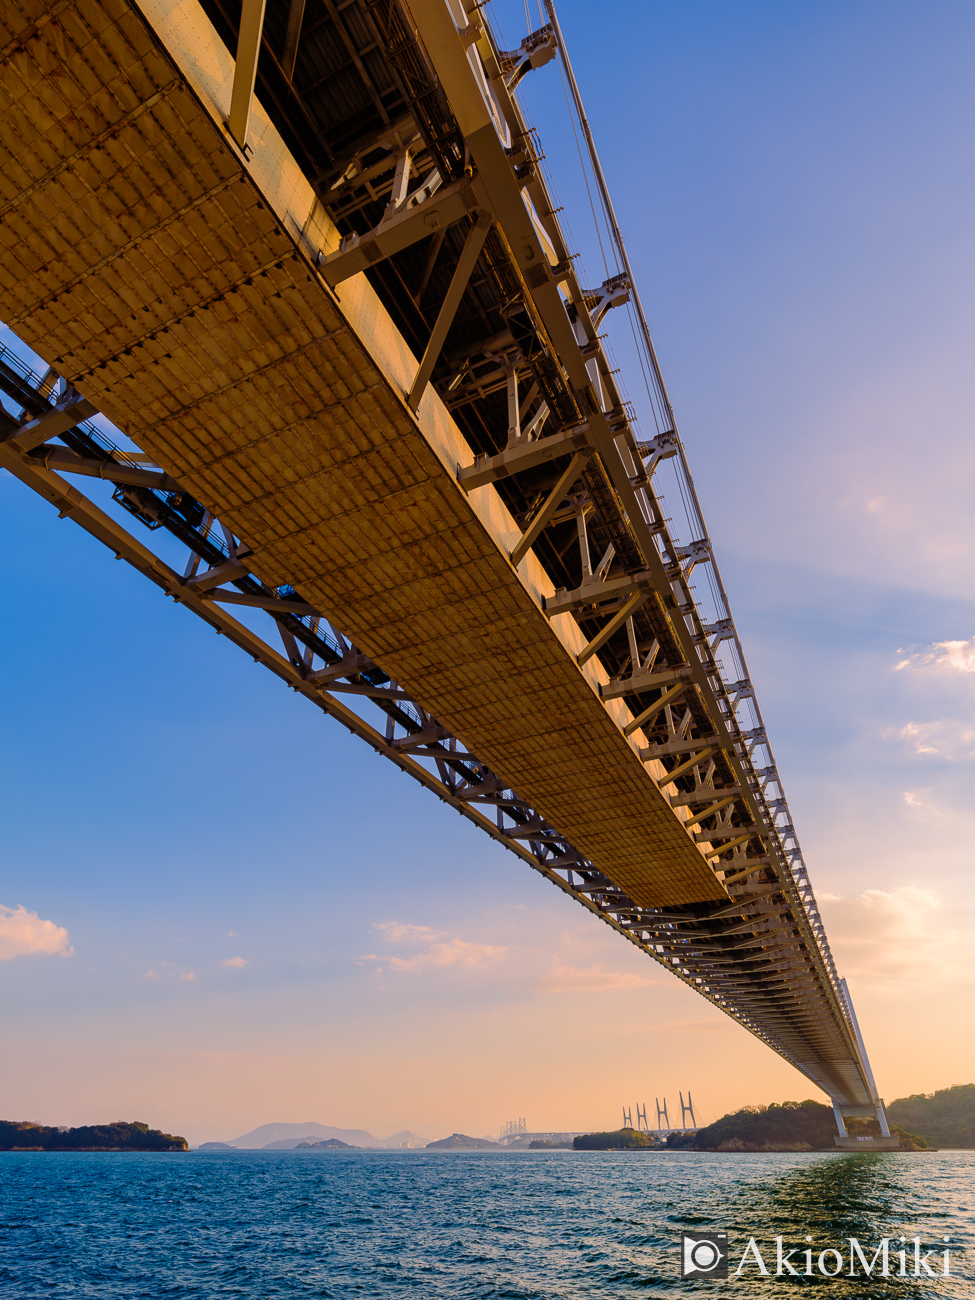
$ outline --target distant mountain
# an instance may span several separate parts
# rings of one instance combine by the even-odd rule
[[[297,1144],[296,1150],[354,1150],[359,1149],[336,1138],[331,1138],[318,1142],[302,1142]]]
[[[378,1141],[372,1134],[362,1130],[351,1130],[325,1125],[315,1122],[298,1123],[271,1123],[263,1125],[239,1137],[230,1139],[230,1146],[246,1149],[293,1149],[299,1142],[306,1141],[312,1142],[332,1137],[336,1137],[352,1145],[363,1147],[375,1147]]]
[[[315,1135],[310,1135],[301,1139],[287,1138],[289,1139],[281,1139],[265,1144],[262,1150],[293,1150],[300,1146],[307,1146],[319,1140]]]
[[[377,1147],[388,1149],[417,1149],[425,1147],[434,1139],[430,1136],[420,1134],[414,1131],[402,1130],[376,1142]]]
[[[200,1151],[237,1150],[230,1144],[219,1142],[207,1142],[194,1149]]]
[[[886,1108],[889,1120],[923,1137],[930,1146],[945,1149],[975,1149],[975,1084],[953,1086],[928,1094],[917,1094],[891,1102]]]
[[[462,1134],[454,1133],[450,1137],[428,1143],[426,1149],[499,1149],[497,1142],[482,1138],[477,1138]]]

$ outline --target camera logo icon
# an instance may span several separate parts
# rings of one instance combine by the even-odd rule
[[[705,1277],[728,1278],[728,1249],[726,1233],[685,1233],[681,1237],[681,1278]]]

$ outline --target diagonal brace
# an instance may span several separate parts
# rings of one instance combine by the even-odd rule
[[[623,734],[628,737],[654,717],[668,704],[672,703],[687,687],[688,682],[679,682],[662,694],[658,699],[623,728]]]
[[[228,129],[235,142],[243,149],[246,143],[261,45],[265,6],[265,0],[243,0],[239,30]]]
[[[695,753],[681,764],[673,769],[657,782],[661,790],[676,780],[691,768],[707,759],[717,752],[716,747],[709,747]]]
[[[632,614],[646,602],[649,593],[645,591],[638,591],[630,597],[622,607],[576,657],[577,663],[580,667],[594,655],[626,621]]]
[[[6,440],[21,452],[30,451],[52,438],[68,430],[97,413],[97,407],[77,393],[70,398],[17,428]]]
[[[416,412],[444,343],[493,221],[491,213],[482,211],[474,225],[470,229],[449,287],[407,398],[407,404],[411,411]]]
[[[551,520],[569,489],[582,472],[592,453],[591,449],[587,448],[574,454],[567,468],[560,477],[544,503],[510,554],[510,561],[516,568]]]

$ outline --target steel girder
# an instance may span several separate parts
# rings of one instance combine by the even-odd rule
[[[145,456],[119,448],[87,420],[60,432],[63,448],[51,443],[25,450],[18,443],[19,430],[61,410],[65,402],[6,348],[0,350],[0,389],[23,410],[19,418],[5,410],[0,413],[0,465],[174,599],[391,762],[767,1044],[833,1096],[841,1090],[829,1075],[830,1040],[844,1031],[815,950],[807,943],[795,905],[779,885],[731,886],[733,902],[650,910],[633,903],[495,772],[466,751],[376,665],[291,589],[270,590],[249,574],[240,542],[180,488],[145,465]],[[145,527],[140,539],[114,515],[68,483],[56,470],[112,483],[115,502]],[[185,545],[187,558],[182,573],[148,544],[159,528]],[[261,611],[267,618],[267,636],[234,618],[226,605]],[[357,701],[375,711],[374,721],[352,706]]]
[[[518,58],[498,50],[474,3],[460,29],[441,0],[406,8],[396,0],[354,0],[327,13],[380,117],[369,127],[353,114],[333,130],[314,99],[314,86],[297,76],[285,97],[313,130],[291,135],[327,209],[348,231],[338,254],[318,256],[318,271],[327,284],[364,267],[424,357],[421,368],[457,415],[474,410],[488,440],[468,424],[474,464],[459,467],[470,488],[485,471],[498,479],[524,530],[512,564],[533,548],[554,576],[563,564],[571,580],[548,612],[577,619],[588,641],[578,660],[598,656],[614,678],[605,696],[623,698],[649,741],[643,757],[662,765],[672,809],[690,808],[696,841],[734,901],[734,916],[717,916],[724,905],[696,905],[676,919],[637,905],[440,727],[324,621],[299,592],[265,588],[250,572],[238,541],[172,480],[108,444],[83,423],[62,430],[61,445],[31,443],[54,415],[42,381],[31,384],[9,364],[10,392],[26,410],[0,454],[5,466],[287,682],[345,724],[774,1047],[834,1096],[869,1083],[848,1001],[839,985],[747,670],[726,676],[715,651],[731,638],[743,664],[729,609],[707,618],[689,581],[696,565],[716,566],[707,533],[683,545],[673,536],[654,485],[655,471],[682,451],[672,422],[648,442],[638,440],[596,328],[607,307],[625,300],[627,285],[615,277],[597,292],[581,288],[541,173],[533,138],[510,91],[553,41],[551,31],[529,40]],[[182,578],[60,477],[55,470],[112,480],[118,502],[150,528],[162,526],[186,544],[192,557]],[[729,962],[755,982],[788,971],[821,1033],[796,1037],[770,997],[722,994]],[[250,35],[251,76],[288,131],[275,86],[282,64],[265,30],[260,64]],[[226,603],[262,609],[274,620],[285,654],[225,612]],[[451,306],[449,319],[413,323],[426,287]],[[386,717],[380,732],[346,704],[339,695],[377,705]],[[308,70],[308,31],[289,48],[293,68]],[[234,36],[240,0],[213,0]],[[829,1063],[840,1056],[860,1079],[836,1080]],[[272,37],[288,6],[269,0],[267,14]],[[492,429],[507,393],[507,445]],[[422,289],[404,291],[422,250]],[[174,89],[175,81],[131,112],[133,119]],[[548,456],[552,439],[566,439],[558,455]],[[423,180],[409,192],[411,169]],[[593,569],[590,544],[603,556]]]

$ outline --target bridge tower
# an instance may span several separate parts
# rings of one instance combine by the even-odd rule
[[[649,1132],[646,1114],[646,1105],[645,1102],[641,1113],[639,1104],[637,1104],[637,1127],[638,1131]]]
[[[690,1091],[688,1091],[688,1099],[685,1105],[682,1092],[679,1094],[682,1113],[681,1124],[682,1130],[687,1128],[686,1118],[689,1113],[690,1117],[690,1127],[695,1128],[697,1127],[694,1115]]]
[[[668,1114],[666,1098],[664,1098],[663,1108],[655,1097],[657,1116],[657,1124],[658,1132],[662,1133],[665,1127],[668,1131],[671,1128]],[[662,1118],[664,1122],[662,1126],[661,1122]]]
[[[622,1129],[633,1128],[631,1116],[632,1112],[627,1110],[624,1105],[622,1113],[623,1118]]]

